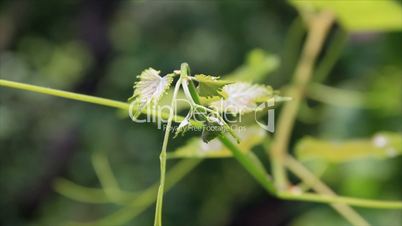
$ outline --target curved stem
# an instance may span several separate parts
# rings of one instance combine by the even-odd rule
[[[60,194],[73,200],[84,203],[91,203],[95,204],[108,203],[115,203],[120,205],[124,205],[124,202],[114,202],[116,201],[109,198],[111,197],[106,194],[104,189],[96,188],[92,188],[80,185],[73,182],[69,180],[63,178],[59,178],[54,181],[53,185],[53,189]],[[125,197],[121,199],[132,199],[136,195],[132,193],[125,192],[121,193],[121,197],[123,196]]]
[[[158,189],[159,183],[157,182],[146,189],[134,197],[127,201],[126,205],[115,212],[102,218],[92,222],[81,223],[75,222],[66,225],[72,225],[76,226],[80,225],[87,226],[112,225],[124,225],[131,220],[146,210],[151,204],[155,202]],[[183,160],[174,165],[167,173],[166,177],[165,192],[169,190],[185,176],[199,164],[202,162],[202,159],[186,159],[188,160]]]
[[[272,161],[272,166],[275,183],[278,190],[285,190],[288,183],[284,163],[291,133],[300,104],[303,99],[306,87],[311,77],[316,59],[322,47],[328,31],[333,21],[333,15],[327,12],[322,12],[314,17],[313,16],[309,24],[309,30],[299,63],[296,68],[293,80],[293,83],[288,92],[287,96],[293,97],[293,101],[287,102],[284,106],[280,115],[277,128],[275,135],[273,144],[270,153]]]
[[[92,161],[93,167],[105,193],[109,198],[111,200],[118,202],[123,199],[122,192],[114,175],[109,162],[106,155],[100,152],[95,152],[92,156]]]
[[[155,215],[154,225],[157,226],[161,226],[162,224],[162,210],[163,198],[165,182],[166,166],[166,152],[170,134],[170,131],[173,120],[175,113],[174,111],[175,107],[174,107],[177,96],[177,94],[181,85],[181,80],[182,78],[180,77],[175,86],[175,87],[170,107],[169,117],[168,119],[163,141],[162,148],[160,155],[160,174],[161,172],[160,181],[160,185],[158,191],[156,206]]]
[[[323,195],[312,193],[295,194],[288,192],[279,192],[277,197],[287,200],[306,201],[310,202],[338,204],[347,204],[352,206],[368,208],[372,208],[374,207],[380,209],[402,209],[402,203],[395,201],[385,201],[365,199],[332,195]]]
[[[236,160],[240,162],[243,167],[262,185],[269,193],[274,194],[276,193],[275,187],[274,187],[270,177],[261,163],[255,156],[251,155],[247,155],[244,151],[240,150],[238,146],[233,143],[225,134],[221,134],[218,138],[224,146],[228,148],[232,153]],[[187,87],[191,96],[192,101],[198,106],[199,104],[201,107],[200,99],[197,92],[192,80],[189,80],[188,87]],[[184,67],[189,67],[186,63]]]
[[[325,184],[305,167],[295,159],[289,155],[286,161],[287,167],[306,184],[310,186],[314,190],[318,193],[326,195],[336,196],[335,192]],[[341,215],[353,225],[365,226],[370,224],[353,209],[349,206],[345,204],[335,204],[331,203],[330,205]]]
[[[274,195],[275,195],[277,191],[276,190],[270,177],[261,163],[255,156],[251,157],[253,155],[248,155],[238,148],[238,146],[236,145],[231,141],[223,134],[221,134],[218,138],[232,153],[233,155],[240,163],[260,184],[261,185],[270,193]]]
[[[284,41],[284,50],[282,54],[281,61],[287,63],[281,63],[278,74],[279,74],[278,78],[284,78],[288,79],[288,78],[295,66],[297,62],[297,58],[299,54],[306,31],[306,28],[302,18],[300,16],[293,20],[287,32],[286,37]]]
[[[316,82],[321,82],[325,80],[328,76],[330,72],[333,68],[338,59],[339,58],[344,47],[348,37],[348,33],[345,31],[341,29],[339,29],[334,36],[333,40],[331,42],[327,51],[323,57],[314,74],[313,79]]]

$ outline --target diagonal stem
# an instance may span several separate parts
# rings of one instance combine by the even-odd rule
[[[322,47],[328,31],[333,21],[333,15],[327,12],[321,12],[321,13],[312,17],[309,24],[309,30],[299,63],[296,68],[292,84],[287,93],[287,96],[293,97],[293,101],[287,102],[284,106],[280,115],[276,132],[274,138],[274,140],[270,154],[272,161],[273,177],[274,175],[275,184],[278,190],[285,190],[287,187],[287,179],[285,167],[285,158],[292,129],[298,112],[299,106],[304,97],[304,93],[307,85],[311,77],[316,59]]]
[[[92,222],[80,223],[76,222],[66,225],[77,226],[81,225],[84,226],[114,225],[125,225],[131,220],[143,212],[148,208],[155,202],[158,189],[159,183],[157,182],[126,202],[124,207],[120,208],[115,212],[102,218]],[[202,159],[187,159],[179,162],[172,167],[167,173],[166,177],[165,192],[169,191],[173,186],[181,180],[197,166],[202,162]]]
[[[317,192],[323,194],[332,196],[336,197],[336,193],[334,192],[326,185],[317,178],[306,168],[291,156],[286,159],[286,164],[289,169],[292,172],[300,178],[302,178],[302,181],[311,187]],[[330,205],[350,222],[354,225],[358,225],[361,226],[366,225],[370,224],[364,219],[350,207],[345,204],[335,204],[333,203]]]
[[[222,144],[230,150],[237,161],[239,161],[241,164],[267,191],[272,194],[275,194],[276,191],[274,187],[270,177],[263,166],[261,162],[255,156],[246,154],[224,134],[222,132],[218,138]],[[187,94],[190,101],[197,105],[201,105],[201,101],[194,84],[192,80],[188,80],[189,83],[183,84],[183,88]],[[185,62],[181,66],[188,69],[189,67]]]
[[[104,191],[108,198],[116,202],[118,202],[122,200],[122,195],[123,195],[118,183],[114,175],[109,162],[106,155],[103,153],[99,152],[95,152],[92,156],[92,161],[93,167],[98,178],[101,184]]]

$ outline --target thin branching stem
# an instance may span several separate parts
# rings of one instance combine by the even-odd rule
[[[280,198],[289,200],[300,201],[306,201],[320,203],[344,204],[348,204],[352,206],[370,208],[374,206],[380,209],[402,209],[402,203],[395,201],[385,201],[387,202],[382,201],[356,198],[351,197],[347,197],[332,195],[326,195],[311,193],[294,194],[289,192],[280,192],[276,195]],[[360,224],[355,224],[358,225]]]
[[[144,190],[137,195],[131,199],[127,201],[126,205],[113,213],[103,217],[95,221],[83,223],[74,222],[66,225],[77,226],[88,226],[111,225],[124,225],[131,220],[143,212],[148,208],[155,202],[157,193],[158,192],[159,182],[157,182]],[[167,172],[166,176],[165,193],[169,190],[185,176],[193,170],[197,166],[202,162],[202,159],[187,159],[181,161],[176,164]]]
[[[323,82],[328,76],[338,60],[346,43],[348,36],[348,32],[340,28],[335,34],[330,44],[329,42],[329,47],[324,56],[323,56],[321,61],[317,66],[312,79],[315,82]]]
[[[120,205],[123,203],[116,203],[115,200],[111,200],[109,196],[105,193],[104,189],[97,188],[93,188],[77,184],[69,180],[63,178],[59,178],[54,181],[53,185],[53,189],[60,194],[70,199],[83,203],[99,204],[108,203],[115,203]],[[124,199],[131,199],[135,195],[127,192],[124,192]]]
[[[173,120],[175,114],[174,107],[176,101],[177,95],[181,85],[181,81],[182,77],[180,77],[175,86],[170,108],[169,116],[166,127],[163,141],[162,148],[160,155],[160,185],[158,191],[157,199],[156,203],[155,218],[154,225],[157,226],[162,226],[162,209],[164,189],[165,183],[166,166],[167,152],[166,154],[170,133],[170,131]]]
[[[218,138],[224,145],[227,148],[231,151],[233,155],[250,174],[270,193],[280,198],[297,201],[306,201],[308,200],[312,202],[324,203],[347,204],[355,206],[370,208],[375,206],[375,208],[394,209],[398,209],[402,208],[402,202],[382,201],[363,199],[348,197],[342,197],[334,195],[322,195],[310,193],[297,194],[293,194],[289,192],[282,192],[277,190],[274,186],[268,174],[261,164],[258,159],[249,156],[230,140],[229,140],[225,134],[221,134]],[[367,222],[351,209],[349,210],[349,216],[356,215],[354,221],[358,223],[357,225],[368,225],[361,223]],[[195,103],[198,104],[195,100],[199,99],[197,92],[193,92],[192,96]],[[189,91],[193,90],[195,91],[195,85],[191,86],[192,81],[189,82]],[[304,175],[297,174],[303,179]]]
[[[252,176],[269,192],[277,197],[290,200],[318,202],[323,203],[327,203],[335,205],[346,204],[369,208],[402,209],[402,202],[394,201],[382,201],[361,199],[348,197],[344,197],[328,194],[313,186],[317,192],[325,194],[323,195],[313,194],[309,193],[305,194],[295,194],[284,191],[278,192],[265,169],[256,157],[247,153],[243,150],[240,150],[237,145],[230,140],[223,133],[219,138],[222,143],[233,153],[233,155]],[[125,103],[117,101],[80,94],[36,86],[20,83],[3,80],[0,80],[0,86],[20,89],[62,97],[111,107],[128,110],[129,105]],[[126,210],[120,212],[115,215],[105,218],[105,222],[121,221],[134,215]],[[197,104],[199,104],[199,98],[192,80],[189,80],[188,89],[192,100]],[[178,117],[172,114],[168,115],[170,126],[174,118],[180,122],[184,118]],[[165,181],[162,177],[166,165],[161,165],[161,181]],[[194,122],[191,119],[191,124],[197,127],[201,127],[200,123]],[[299,177],[305,182],[307,179],[305,174],[300,174]],[[166,152],[167,142],[168,139],[164,139],[164,149]],[[179,81],[176,85],[175,90],[179,89],[178,88],[177,84],[184,84]],[[184,63],[184,68],[188,69],[188,65]],[[166,164],[166,159],[160,162]],[[160,194],[157,199],[162,200]],[[146,199],[148,205],[150,200],[151,199]],[[151,193],[148,195],[140,197],[149,197]],[[345,210],[344,206],[340,206],[343,210]],[[165,189],[158,189],[163,192]],[[321,186],[326,186],[322,182]],[[163,159],[163,155],[161,155],[161,160]],[[157,208],[161,208],[160,204]],[[137,201],[141,203],[143,201]]]
[[[124,198],[118,183],[117,180],[114,175],[111,167],[106,155],[103,153],[99,152],[95,152],[92,156],[92,161],[93,167],[98,178],[106,195],[112,200],[116,202],[118,202]]]
[[[316,59],[321,50],[327,35],[334,19],[332,14],[326,12],[322,12],[317,15],[313,15],[307,19],[308,32],[305,44],[298,64],[295,71],[292,85],[288,91],[287,95],[293,98],[293,101],[286,103],[279,118],[277,129],[272,147],[269,153],[272,159],[273,173],[276,186],[280,191],[286,190],[288,184],[285,166],[286,159],[289,141],[294,123],[298,113],[300,104],[303,102],[306,88],[312,76]],[[335,204],[332,206],[350,222],[354,225],[367,225],[368,223],[357,213],[347,205]],[[329,194],[329,191],[333,192],[328,188],[330,190],[314,189],[321,194]],[[281,194],[277,194],[282,198],[288,198],[290,197],[285,197]],[[306,179],[303,175],[300,175],[303,181]],[[321,201],[321,199],[315,199],[314,201]],[[351,201],[349,200],[341,200],[344,201]],[[306,197],[311,195],[307,194]],[[326,188],[326,185],[322,183]]]

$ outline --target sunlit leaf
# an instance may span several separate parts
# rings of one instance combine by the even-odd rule
[[[217,158],[232,157],[231,151],[226,148],[217,139],[213,140],[208,143],[203,142],[200,138],[192,138],[187,144],[173,152],[168,153],[168,158]],[[241,140],[238,147],[242,150],[248,151],[254,146],[259,144],[267,138],[265,131],[259,127],[247,127],[249,128],[244,128],[240,131],[236,131]]]
[[[273,96],[273,92],[271,87],[263,85],[252,84],[241,82],[235,83],[224,86],[223,89],[227,96],[225,99],[221,98],[220,100],[210,103],[210,107],[219,111],[220,112],[230,113],[237,114],[241,114],[251,112],[257,109],[259,103],[267,101]]]
[[[290,2],[296,7],[302,11],[325,10],[332,11],[336,16],[342,26],[343,25],[348,31],[379,31],[402,30],[402,6],[395,1],[387,0],[363,0],[355,1],[345,0],[329,1],[307,0],[291,0]]]
[[[160,72],[152,68],[150,68],[143,71],[138,77],[139,81],[135,83],[134,88],[134,92],[133,96],[129,98],[129,101],[133,101],[136,107],[138,113],[133,117],[137,117],[139,113],[145,107],[150,104],[157,104],[160,99],[166,92],[169,88],[173,80],[174,74],[169,74],[163,77],[159,76]]]
[[[300,140],[296,147],[296,157],[301,160],[322,159],[331,162],[341,162],[364,158],[390,158],[402,154],[402,135],[397,133],[385,132],[377,134],[370,139],[364,139],[344,141],[329,141],[308,137]]]

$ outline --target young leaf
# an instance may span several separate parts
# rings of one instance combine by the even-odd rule
[[[135,83],[134,88],[134,92],[133,96],[129,98],[129,101],[134,101],[135,106],[137,111],[134,117],[138,117],[143,108],[150,104],[157,104],[159,100],[163,95],[169,88],[173,80],[174,74],[169,74],[163,77],[159,76],[160,72],[152,68],[150,68],[143,71],[138,77],[139,81]]]
[[[199,83],[198,88],[197,87],[199,96],[204,97],[211,98],[216,96],[221,97],[225,97],[225,93],[223,92],[222,91],[222,87],[232,82],[224,80],[219,80],[219,77],[209,76],[201,74],[198,75],[195,75],[195,80]]]
[[[190,120],[192,116],[192,110],[189,111],[189,112],[182,122],[180,122],[180,123],[176,130],[174,137],[175,138],[180,134],[184,135],[186,131],[187,132],[190,128],[191,124],[190,125]]]
[[[206,143],[207,143],[215,138],[224,131],[224,123],[222,122],[217,118],[210,116],[204,124],[203,130],[202,133],[202,140]]]
[[[387,132],[380,132],[370,139],[362,139],[342,141],[335,142],[333,141],[324,140],[308,137],[301,139],[296,146],[296,155],[299,160],[307,160],[320,159],[336,163],[349,161],[362,158],[377,158],[381,159],[394,157],[402,154],[402,137],[399,133]]]
[[[268,101],[273,95],[273,92],[271,87],[263,85],[249,84],[250,83],[238,82],[240,83],[235,83],[224,86],[223,89],[227,96],[226,99],[221,98],[219,101],[215,101],[210,104],[210,107],[217,110],[221,112],[236,114],[241,114],[251,112],[255,110],[260,102]]]

